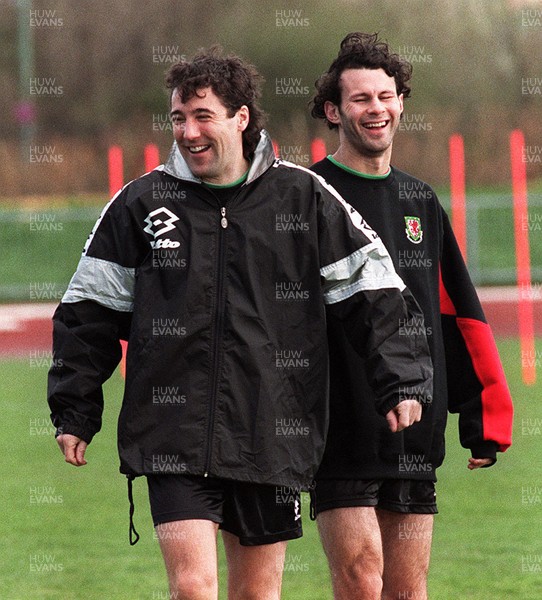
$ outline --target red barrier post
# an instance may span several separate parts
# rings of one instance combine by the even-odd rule
[[[157,145],[150,143],[144,147],[144,164],[145,172],[151,171],[160,164],[159,151]],[[121,374],[125,379],[126,373],[126,357],[128,345],[128,341],[121,340],[122,353],[122,357],[120,365],[120,370]],[[121,158],[122,160],[122,153]]]
[[[121,340],[122,356],[121,361],[119,366],[122,377],[125,378],[126,376],[126,358],[128,346],[128,342],[124,340]]]
[[[324,140],[320,138],[315,138],[311,143],[311,153],[312,163],[317,162],[323,159],[327,156],[326,147]]]
[[[114,145],[109,148],[108,155],[109,192],[111,198],[124,186],[123,163],[123,152],[121,147]],[[120,371],[123,377],[125,377],[125,361],[127,345],[127,342],[121,341],[122,349],[122,357],[120,365]]]
[[[145,172],[151,171],[157,167],[160,163],[159,150],[156,144],[149,143],[145,146],[144,151],[144,156]]]
[[[523,157],[525,143],[523,133],[519,130],[514,130],[510,135],[510,147],[512,182],[517,277],[517,283],[519,292],[518,307],[519,330],[522,361],[522,377],[525,384],[530,385],[534,384],[536,380],[536,371],[533,306],[531,287],[531,274],[529,240],[528,232],[529,228],[526,167]]]
[[[465,262],[467,261],[466,209],[465,161],[463,137],[459,134],[453,134],[449,140],[450,191],[451,195],[451,217],[452,227]]]
[[[109,148],[108,155],[109,192],[111,198],[122,188],[124,183],[123,168],[123,152],[121,147],[114,145]]]

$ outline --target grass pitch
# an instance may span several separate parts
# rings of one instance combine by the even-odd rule
[[[164,567],[150,517],[145,480],[135,480],[136,526],[142,538],[134,548],[128,545],[128,504],[125,478],[118,473],[115,432],[123,382],[117,371],[105,386],[106,405],[104,426],[87,451],[88,466],[77,469],[65,463],[53,438],[45,397],[46,367],[30,360],[0,361],[0,376],[3,383],[4,426],[0,438],[3,480],[1,488],[3,510],[1,556],[3,567],[0,586],[0,598],[8,600],[159,600],[169,598]],[[436,518],[429,586],[431,600],[539,600],[542,596],[542,478],[539,459],[542,453],[542,414],[540,408],[540,383],[528,388],[521,383],[519,345],[514,339],[498,343],[516,406],[514,446],[490,469],[472,472],[466,469],[468,453],[458,445],[455,415],[450,417],[447,438],[448,450],[445,465],[439,470],[438,497],[440,513]],[[326,600],[332,597],[327,567],[314,524],[308,518],[308,498],[303,503],[305,536],[290,543],[284,576],[283,597],[287,600]],[[226,598],[224,555],[220,546],[221,600]],[[537,356],[542,356],[540,339]]]

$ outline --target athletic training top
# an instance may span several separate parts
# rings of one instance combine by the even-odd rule
[[[399,433],[391,433],[385,420],[376,412],[373,394],[365,373],[372,367],[354,351],[346,330],[333,315],[328,314],[331,375],[330,401],[331,409],[329,434],[323,460],[317,479],[436,479],[435,471],[441,464],[445,455],[444,434],[448,411],[459,413],[460,442],[477,458],[496,458],[496,452],[505,450],[511,443],[512,403],[493,337],[461,255],[447,216],[431,186],[393,167],[384,177],[364,176],[327,157],[311,168],[321,175],[356,209],[383,240],[398,272],[422,308],[425,321],[404,323],[404,335],[413,335],[425,328],[434,366],[434,396],[425,399],[422,421]],[[416,395],[417,390],[405,389],[405,398]]]

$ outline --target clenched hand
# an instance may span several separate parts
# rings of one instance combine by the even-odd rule
[[[87,443],[74,435],[66,434],[61,434],[56,439],[61,451],[64,455],[67,462],[75,466],[82,466],[88,464],[84,457],[86,449],[88,445]]]
[[[422,412],[422,404],[414,399],[402,401],[387,413],[386,417],[389,427],[392,432],[398,432],[408,427],[421,420]]]

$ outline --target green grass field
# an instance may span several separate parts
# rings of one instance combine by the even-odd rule
[[[119,474],[115,440],[115,429],[123,381],[117,372],[106,385],[106,409],[103,429],[88,449],[88,466],[77,469],[65,463],[52,437],[45,397],[46,367],[22,360],[0,362],[0,377],[3,383],[5,424],[2,430],[0,452],[3,462],[1,540],[2,569],[0,596],[3,600],[156,600],[169,597],[159,547],[152,528],[144,479],[135,480],[136,526],[142,538],[134,548],[128,544],[128,504],[125,478]],[[542,416],[540,408],[541,384],[526,388],[520,379],[520,354],[517,341],[501,339],[499,347],[516,405],[514,446],[490,469],[470,473],[466,467],[468,453],[459,447],[454,415],[448,427],[448,457],[439,472],[438,497],[440,512],[436,519],[429,587],[431,600],[540,600],[542,596]],[[308,500],[303,504],[305,537],[290,543],[284,576],[283,597],[287,600],[322,600],[331,598],[329,575],[315,526],[308,518]],[[223,589],[225,581],[224,555],[220,549],[220,572]],[[538,340],[538,356],[542,355],[542,340]]]

